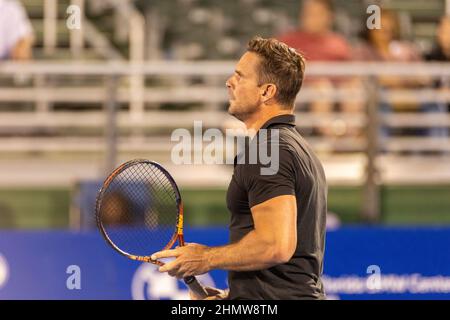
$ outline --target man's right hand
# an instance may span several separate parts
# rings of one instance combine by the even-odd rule
[[[189,291],[189,293],[191,300],[223,300],[227,298],[228,296],[229,291],[228,289],[224,290],[219,289],[210,287],[205,287],[205,289],[208,295],[206,298],[202,299],[197,296],[191,291]]]

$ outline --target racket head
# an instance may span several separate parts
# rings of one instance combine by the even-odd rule
[[[131,259],[155,263],[161,265],[162,263],[150,259],[150,255],[156,250],[167,249],[173,246],[177,238],[183,246],[182,228],[183,224],[183,206],[179,189],[170,173],[159,163],[144,159],[136,159],[124,163],[114,170],[105,180],[102,187],[98,192],[95,211],[97,226],[106,242],[119,253]]]

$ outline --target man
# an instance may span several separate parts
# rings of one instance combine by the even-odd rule
[[[14,60],[27,60],[32,58],[32,47],[34,39],[31,24],[21,3],[14,0],[0,0],[0,61],[9,59]]]
[[[325,297],[321,277],[323,263],[327,188],[323,168],[311,149],[295,128],[294,101],[303,81],[305,64],[302,56],[293,49],[274,39],[263,39],[258,37],[250,40],[247,51],[238,63],[234,74],[227,81],[230,98],[229,113],[245,123],[248,129],[259,133],[255,137],[258,148],[273,143],[277,146],[279,164],[276,170],[268,174],[264,172],[265,165],[243,161],[238,156],[235,161],[234,173],[227,194],[227,204],[231,214],[230,236],[231,244],[219,247],[209,247],[198,244],[189,244],[183,247],[156,253],[151,258],[177,257],[159,269],[179,278],[206,273],[213,269],[229,270],[229,293],[208,287],[211,298],[245,299],[321,299]],[[262,130],[267,130],[266,139],[256,139]]]

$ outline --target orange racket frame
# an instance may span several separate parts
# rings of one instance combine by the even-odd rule
[[[105,180],[102,187],[98,193],[96,203],[96,219],[98,228],[106,242],[115,250],[128,258],[133,260],[155,264],[159,266],[164,266],[163,262],[157,260],[153,260],[150,256],[140,256],[131,254],[122,250],[111,240],[106,231],[101,220],[100,212],[103,196],[111,183],[121,172],[134,165],[139,164],[147,164],[157,167],[168,179],[175,192],[176,196],[178,211],[178,219],[175,232],[170,240],[163,250],[168,250],[178,241],[180,247],[185,245],[183,230],[183,224],[184,210],[180,192],[173,178],[167,170],[158,163],[153,161],[142,159],[135,159],[122,164],[113,171]],[[197,296],[201,298],[207,298],[207,293],[205,289],[197,280],[194,276],[190,276],[183,279],[190,289]]]

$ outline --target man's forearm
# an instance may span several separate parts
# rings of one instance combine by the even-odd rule
[[[236,271],[250,271],[264,269],[268,268],[280,263],[284,263],[278,257],[276,249],[273,245],[261,239],[254,229],[238,242],[229,245],[218,247],[211,247],[206,254],[210,269],[220,269]]]

